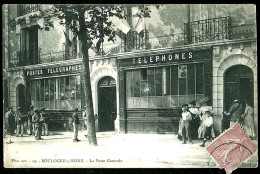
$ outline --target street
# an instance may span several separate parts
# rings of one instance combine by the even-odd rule
[[[80,142],[72,142],[73,132],[51,132],[49,136],[42,136],[43,140],[36,141],[34,136],[23,135],[25,137],[12,137],[13,144],[6,144],[7,138],[4,138],[4,150],[5,154],[4,159],[4,166],[8,168],[68,168],[68,166],[71,168],[218,168],[218,166],[213,159],[209,156],[204,148],[200,147],[201,141],[197,140],[193,141],[193,144],[183,144],[177,139],[177,135],[171,134],[117,134],[113,132],[98,132],[97,135],[98,146],[89,146],[88,141],[84,136],[84,132],[79,132],[79,136]],[[240,167],[251,168],[258,166],[258,154],[254,154],[249,160],[242,163]],[[253,141],[257,146],[258,144],[257,140]],[[209,144],[209,140],[206,144]]]

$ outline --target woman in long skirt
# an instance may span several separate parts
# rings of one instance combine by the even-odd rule
[[[242,114],[243,119],[244,117],[244,124],[242,126],[248,136],[252,139],[256,138],[255,137],[254,124],[254,115],[253,117],[254,112],[253,108],[246,102],[246,106],[245,109],[244,114]]]

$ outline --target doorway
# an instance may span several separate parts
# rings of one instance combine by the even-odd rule
[[[16,104],[17,108],[20,107],[21,107],[21,112],[24,113],[25,113],[26,109],[26,102],[25,98],[26,100],[25,93],[25,86],[23,84],[19,84],[16,89],[17,98],[17,102]]]
[[[114,78],[107,76],[99,80],[98,85],[98,113],[99,117],[98,122],[98,129],[100,132],[109,131],[114,131],[115,129],[114,121],[115,121],[117,114],[116,91],[116,82]]]
[[[224,111],[228,111],[234,100],[237,99],[241,102],[242,100],[242,102],[246,100],[250,106],[254,107],[254,89],[253,84],[254,86],[253,75],[253,71],[248,67],[244,65],[236,65],[231,67],[225,72],[224,79]],[[244,107],[246,106],[241,105]]]

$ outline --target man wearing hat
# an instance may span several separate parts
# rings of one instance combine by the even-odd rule
[[[32,132],[34,135],[33,131],[34,133],[34,124],[32,122],[32,117],[34,114],[33,107],[32,104],[29,108],[29,111],[27,115],[28,121],[28,128],[27,132],[28,130],[28,135],[32,135]]]
[[[41,114],[40,112],[42,124],[42,136],[46,135],[47,137],[48,135],[48,113],[46,112],[44,107],[42,108],[41,109]]]
[[[23,137],[24,125],[24,117],[21,110],[23,108],[19,107],[17,109],[15,120],[17,126],[16,133],[16,137],[17,137],[19,136],[19,132],[21,132],[21,137]]]
[[[35,127],[35,139],[37,140],[41,139],[41,129],[40,116],[41,118],[38,108],[35,108],[34,111],[34,115],[32,117],[32,122],[34,123]]]
[[[234,123],[238,122],[240,118],[243,113],[242,106],[236,98],[234,101],[234,102],[227,113],[225,110],[224,114],[227,116],[230,116],[231,114],[230,122],[230,126],[231,128],[234,124]]]

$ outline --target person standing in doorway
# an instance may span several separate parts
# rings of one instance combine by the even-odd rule
[[[230,127],[231,127],[236,123],[239,121],[243,111],[242,110],[242,106],[237,99],[236,99],[230,108],[228,112],[225,111],[224,113],[226,116],[230,116],[231,114],[230,123]]]
[[[39,112],[38,108],[35,108],[33,117],[32,118],[32,122],[34,123],[35,129],[35,138],[36,140],[40,140],[41,138],[41,128],[42,130],[40,120],[41,116]]]
[[[21,132],[21,137],[23,137],[24,125],[24,118],[23,114],[21,110],[23,108],[19,107],[17,109],[15,120],[17,126],[16,133],[16,137],[20,136],[19,135],[19,132]]]
[[[243,125],[242,126],[246,133],[249,137],[249,138],[254,139],[255,139],[254,121],[254,115],[253,117],[254,112],[253,108],[249,105],[247,101],[245,101],[246,106],[245,109],[245,110],[241,117],[244,119]]]
[[[192,140],[191,138],[189,126],[190,126],[190,122],[192,119],[191,113],[188,110],[188,105],[186,104],[185,103],[182,107],[182,130],[183,144],[186,144],[186,139],[188,138],[189,143],[192,144]]]
[[[27,132],[28,130],[28,135],[30,135],[34,134],[34,124],[32,122],[32,117],[34,114],[33,108],[32,104],[29,108],[29,111],[27,115],[28,121],[28,128]]]
[[[14,142],[11,141],[11,137],[14,133],[15,125],[15,113],[13,112],[13,108],[11,107],[9,107],[9,109],[5,116],[5,120],[6,134],[9,135],[9,141],[5,143],[10,144]]]
[[[86,108],[85,106],[82,112],[82,116],[84,121],[84,127],[86,130],[84,135],[87,139],[88,135],[88,131],[87,126],[88,117],[86,113]]]
[[[78,112],[78,108],[75,108],[73,112],[72,119],[73,126],[74,134],[73,142],[77,142],[81,140],[78,139],[78,125],[80,122],[79,123],[79,118],[77,112]]]
[[[40,112],[42,124],[42,136],[48,136],[48,113],[46,112],[44,107],[42,108],[41,109],[41,114]]]

